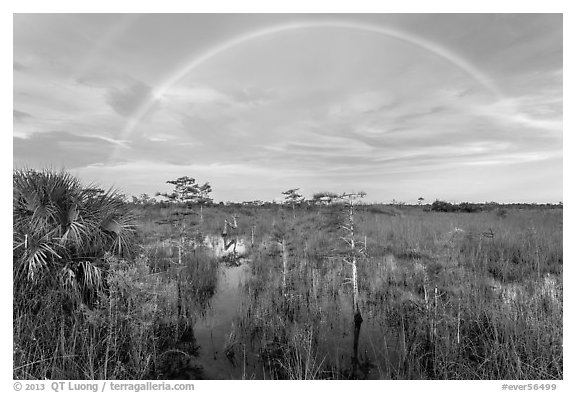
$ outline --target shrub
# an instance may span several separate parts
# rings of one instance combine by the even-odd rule
[[[455,206],[448,202],[444,201],[436,200],[436,201],[432,203],[431,209],[432,211],[445,212],[452,212],[458,209]]]
[[[482,211],[482,207],[480,205],[467,202],[463,202],[457,205],[454,205],[448,202],[444,201],[436,200],[432,205],[430,209],[431,211],[444,212],[459,212],[474,213]]]
[[[474,213],[482,211],[482,209],[479,205],[471,203],[466,202],[462,202],[457,206],[458,211],[463,212],[470,213]]]
[[[122,255],[130,252],[134,230],[133,225],[133,218],[119,194],[111,190],[107,191],[94,187],[83,187],[79,180],[65,172],[25,170],[16,170],[13,176],[13,268],[15,290],[20,289],[16,294],[25,293],[25,288],[46,286],[71,294],[87,296],[91,291],[102,287],[106,265],[104,256],[108,253]]]

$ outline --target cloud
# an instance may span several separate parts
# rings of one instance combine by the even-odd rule
[[[20,164],[30,166],[43,167],[47,165],[59,165],[68,168],[74,168],[101,162],[107,161],[110,155],[111,147],[120,145],[125,147],[125,142],[102,136],[96,135],[76,135],[66,132],[55,132],[51,133],[38,133],[29,135],[25,138],[14,136],[13,141],[13,153],[14,161]]]
[[[33,116],[26,112],[14,109],[13,112],[13,117],[15,121],[23,121],[30,118],[33,118]]]
[[[347,97],[341,102],[332,105],[328,110],[328,116],[333,117],[340,118],[358,115],[363,115],[381,111],[393,107],[397,102],[397,98],[393,93],[385,91],[368,91],[366,92],[357,93]]]
[[[485,102],[486,97],[470,92],[466,95],[451,94],[444,89],[430,92],[423,98],[418,96],[411,100],[397,101],[389,109],[373,112],[374,95],[351,95],[352,99],[340,101],[330,108],[353,108],[345,112],[339,109],[336,116],[318,117],[315,122],[299,121],[282,126],[283,134],[271,129],[268,133],[277,137],[275,141],[266,140],[262,148],[270,154],[259,158],[264,165],[274,166],[289,165],[323,174],[338,174],[348,178],[364,174],[422,172],[444,169],[459,165],[472,166],[507,165],[541,161],[554,157],[558,149],[558,134],[546,134],[526,127],[538,125],[534,118],[522,118],[522,113],[508,108],[500,108],[500,117],[487,108],[494,102]],[[539,124],[553,128],[555,121]],[[352,102],[352,105],[342,105],[342,102]]]
[[[271,90],[255,88],[250,86],[227,86],[219,88],[207,85],[194,85],[190,86],[180,85],[172,88],[161,97],[164,108],[170,108],[176,112],[184,113],[189,116],[206,119],[216,119],[220,120],[224,117],[233,118],[245,114],[247,111],[256,110],[272,101],[275,95]]]
[[[89,138],[98,139],[109,143],[123,148],[129,148],[130,141],[111,138],[106,136],[93,134],[88,134],[90,135],[83,135],[84,138]]]
[[[24,71],[26,68],[22,63],[15,61],[13,63],[13,70],[16,71]]]
[[[112,67],[104,65],[102,65],[97,68],[87,70],[80,74],[75,74],[73,78],[75,82],[81,85],[92,88],[109,90],[113,86],[124,86],[127,90],[132,85],[141,83],[129,77],[127,77],[125,73],[120,72]]]
[[[474,106],[471,110],[473,114],[491,119],[505,126],[519,126],[536,130],[549,131],[554,133],[561,137],[563,128],[562,111],[562,101],[561,92],[552,94],[528,95],[504,98],[487,104]]]
[[[278,93],[270,89],[257,88],[253,86],[245,86],[241,87],[235,87],[224,89],[224,92],[230,96],[237,104],[242,104],[250,106],[257,106],[266,104],[271,102],[277,97]]]
[[[121,88],[116,87],[109,89],[107,96],[107,103],[113,108],[115,112],[125,117],[129,117],[145,102],[151,97],[151,88],[142,82],[134,82],[129,86]]]
[[[423,111],[416,112],[403,114],[397,117],[396,117],[395,121],[397,124],[416,119],[425,118],[429,118],[433,115],[446,111],[446,106],[431,106],[430,108]]]
[[[72,134],[92,134],[113,137],[114,130],[119,130],[124,120],[116,115],[114,111],[106,105],[102,94],[104,90],[101,86],[94,86],[83,84],[72,78],[58,74],[49,75],[34,73],[26,73],[21,75],[14,75],[14,125],[13,132],[15,136],[26,137],[38,133],[51,133],[68,132]],[[48,72],[45,68],[42,72]]]
[[[214,88],[207,86],[195,86],[191,87],[185,86],[179,86],[173,88],[163,96],[163,99],[168,99],[171,103],[178,102],[196,105],[225,104],[232,102],[231,97]]]
[[[170,141],[171,137],[171,136],[166,137],[164,136],[151,136],[149,137],[145,137],[149,140],[153,142],[166,142]]]

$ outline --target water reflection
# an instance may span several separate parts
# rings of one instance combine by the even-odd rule
[[[245,368],[242,360],[244,354],[238,353],[241,346],[236,343],[234,337],[234,328],[233,323],[238,313],[238,309],[242,301],[242,284],[248,275],[249,269],[247,264],[229,267],[222,265],[220,269],[216,291],[210,302],[206,313],[194,326],[196,341],[199,346],[197,361],[204,367],[205,379],[240,379],[248,372]]]

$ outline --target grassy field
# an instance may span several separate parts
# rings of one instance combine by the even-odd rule
[[[98,249],[84,249],[82,223],[74,239],[68,230],[53,238],[54,231],[33,229],[48,223],[27,212],[32,199],[23,194],[15,197],[14,306],[14,379],[187,379],[191,378],[348,379],[563,379],[563,280],[562,209],[504,209],[469,213],[424,212],[424,207],[360,206],[355,207],[355,239],[363,251],[357,254],[358,276],[358,302],[363,322],[355,325],[352,301],[351,268],[343,259],[351,253],[343,238],[347,212],[342,206],[286,207],[271,205],[259,207],[205,206],[201,222],[196,210],[166,205],[133,206],[115,205],[116,217],[125,217],[125,229],[106,229]],[[194,328],[211,311],[223,271],[235,268],[225,262],[242,262],[248,275],[230,293],[238,299],[224,337],[210,337],[214,360],[222,358],[219,373],[203,359],[207,344],[197,341]],[[229,234],[249,245],[243,259],[224,261],[201,243],[207,235],[221,236],[224,220],[236,214],[238,226]],[[121,249],[111,240],[123,233],[130,247]],[[31,256],[32,231],[37,239],[37,256]],[[85,196],[87,216],[94,203],[91,195]],[[69,263],[53,256],[69,250]]]
[[[358,239],[366,241],[367,257],[358,262],[360,303],[364,321],[360,335],[359,362],[356,368],[351,365],[353,326],[351,285],[346,284],[350,267],[333,257],[342,253],[342,242],[326,214],[319,212],[304,212],[294,220],[284,221],[290,235],[289,262],[286,290],[282,291],[282,266],[279,257],[269,252],[256,251],[252,264],[253,276],[244,289],[249,296],[237,325],[245,342],[266,355],[272,366],[272,377],[297,378],[303,375],[324,378],[547,379],[562,378],[562,211],[511,211],[504,219],[492,212],[469,214],[424,212],[414,208],[394,214],[363,212],[358,214]]]

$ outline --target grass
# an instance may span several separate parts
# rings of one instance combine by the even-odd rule
[[[47,269],[36,287],[27,282],[15,288],[13,374],[15,379],[100,379],[201,378],[210,373],[197,361],[198,347],[192,327],[201,318],[217,286],[219,262],[205,250],[194,246],[205,234],[220,234],[224,221],[236,213],[239,225],[235,232],[250,244],[250,275],[241,288],[242,304],[225,343],[226,353],[237,352],[236,363],[245,369],[248,361],[258,362],[261,372],[244,378],[305,379],[563,379],[563,286],[562,211],[558,209],[530,209],[508,208],[505,215],[498,210],[473,213],[426,212],[417,207],[359,206],[355,218],[357,240],[366,244],[367,256],[358,260],[359,303],[363,318],[357,364],[352,364],[353,331],[352,288],[346,282],[352,272],[342,260],[347,251],[339,227],[343,214],[339,206],[321,206],[286,210],[277,206],[247,207],[205,206],[201,224],[196,214],[187,214],[177,225],[161,224],[175,215],[176,207],[142,206],[133,211],[136,231],[131,244],[132,253],[104,252],[104,244],[118,245],[105,236],[101,249],[90,248],[91,255],[101,255],[105,272],[93,298],[71,302],[65,285],[55,285],[57,278]],[[23,281],[22,265],[15,259],[15,273]],[[285,239],[284,256],[279,240]],[[78,281],[81,286],[88,282],[87,277]],[[18,233],[17,244],[26,237]]]
[[[286,346],[291,341],[290,330],[305,325],[330,337],[341,337],[334,342],[320,337],[314,347],[317,355],[326,359],[316,377],[339,378],[525,379],[562,379],[562,211],[538,210],[514,210],[504,218],[492,212],[472,214],[444,213],[424,213],[415,209],[394,216],[360,212],[358,226],[361,240],[366,236],[369,256],[359,264],[361,306],[364,317],[364,355],[365,373],[352,376],[350,363],[352,327],[351,288],[343,283],[350,273],[338,259],[342,246],[337,231],[330,231],[330,217],[301,212],[296,220],[276,218],[286,226],[284,233],[291,234],[287,293],[283,293],[280,277],[283,267],[277,249],[261,250],[253,257],[252,278],[245,286],[247,301],[236,325],[252,350],[270,357],[275,346]],[[339,343],[349,346],[344,355],[329,350]]]
[[[54,306],[43,309],[39,314],[28,313],[23,310],[15,310],[14,335],[14,379],[145,379],[166,377],[164,352],[177,349],[193,356],[197,350],[192,328],[195,318],[199,318],[209,296],[197,288],[213,292],[214,287],[206,288],[211,281],[215,286],[215,273],[216,263],[205,256],[206,265],[212,265],[215,271],[196,271],[192,262],[183,270],[187,273],[181,276],[182,288],[192,288],[179,294],[175,278],[172,274],[152,273],[147,258],[141,258],[132,263],[120,260],[111,261],[111,273],[108,279],[108,292],[100,294],[97,305],[91,308],[82,306],[73,313],[64,315],[56,309],[59,299],[43,299],[44,306]],[[199,281],[204,281],[203,287],[190,284]],[[179,315],[178,306],[181,301],[184,305]]]

